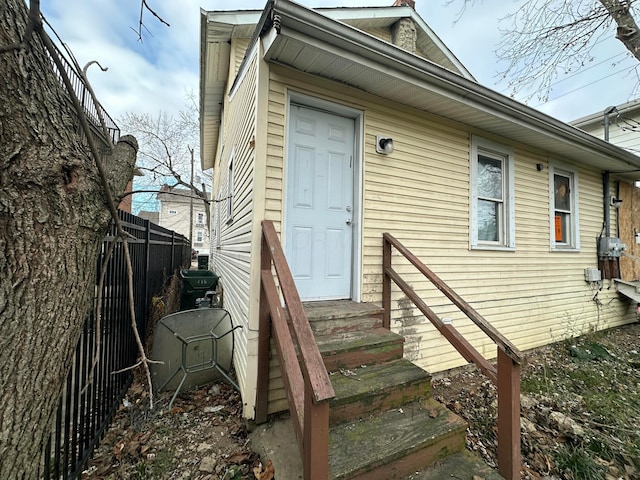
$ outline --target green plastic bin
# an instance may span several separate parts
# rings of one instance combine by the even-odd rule
[[[180,271],[180,277],[182,280],[182,284],[180,304],[180,311],[182,311],[196,308],[196,300],[205,297],[207,291],[211,291],[216,289],[219,278],[216,274],[208,270],[191,270],[185,269]]]
[[[208,270],[209,266],[209,255],[207,254],[200,254],[197,256],[197,260],[198,270]]]

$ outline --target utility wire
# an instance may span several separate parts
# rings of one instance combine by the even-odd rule
[[[630,67],[625,71],[618,71],[595,80],[589,83],[580,86],[572,90],[566,92],[546,101],[536,105],[532,108],[537,108],[543,105],[545,105],[558,99],[582,89],[590,86],[601,81],[619,74],[624,73],[628,73],[637,68],[637,65],[633,65],[635,66]]]

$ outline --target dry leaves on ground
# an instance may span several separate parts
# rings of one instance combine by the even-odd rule
[[[521,374],[521,431],[523,463],[523,479],[570,480],[628,480],[640,478],[640,325],[633,324],[560,342],[527,353],[527,362]],[[496,466],[496,419],[497,403],[495,386],[478,371],[465,370],[454,375],[446,375],[433,381],[433,396],[468,421],[467,447],[481,455],[490,466]]]
[[[167,408],[172,392],[164,392],[159,395],[157,406],[153,411],[149,411],[147,393],[136,380],[130,389],[125,400],[112,421],[111,425],[83,475],[83,479],[187,479],[210,480],[274,480],[273,467],[268,464],[263,468],[257,455],[248,449],[248,434],[242,415],[242,406],[239,393],[226,383],[218,383],[180,393],[170,412]]]

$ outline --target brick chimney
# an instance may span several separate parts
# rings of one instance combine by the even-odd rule
[[[415,11],[415,1],[413,0],[395,0],[393,6],[408,6],[414,9]]]

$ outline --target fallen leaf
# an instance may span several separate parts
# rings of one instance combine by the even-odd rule
[[[133,441],[131,442],[130,442],[127,448],[127,453],[132,456],[135,456],[138,448],[140,445],[137,441]]]
[[[239,452],[231,455],[227,459],[229,463],[237,464],[241,464],[246,462],[246,461],[250,459],[250,453],[246,452]]]
[[[275,477],[275,470],[272,464],[271,460],[268,460],[267,464],[263,470],[261,463],[253,469],[255,478],[258,480],[273,480]]]
[[[123,442],[119,442],[114,445],[113,449],[113,453],[115,457],[119,460],[125,447],[125,445]]]

